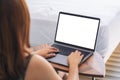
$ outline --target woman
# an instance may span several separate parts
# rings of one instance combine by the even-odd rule
[[[45,59],[46,58],[50,57],[55,56],[54,52],[58,52],[58,49],[55,48],[47,45],[43,46],[40,47],[42,48],[38,50],[33,52],[33,50],[34,49],[30,48],[29,40],[30,22],[30,18],[28,10],[26,5],[25,0],[0,0],[0,80],[62,80],[57,74],[53,68]],[[83,55],[80,56],[81,53],[78,51],[74,51],[76,52],[72,52],[68,58],[69,67],[69,71],[68,80],[79,80],[78,69],[78,65],[80,62]]]

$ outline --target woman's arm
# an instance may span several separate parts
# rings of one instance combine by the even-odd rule
[[[68,80],[79,80],[79,71],[78,67],[81,60],[83,56],[82,54],[81,56],[81,52],[80,52],[76,50],[76,51],[71,53],[68,57],[69,69],[69,71]]]
[[[78,66],[73,65],[69,67],[69,71],[68,80],[79,80],[79,76],[78,71],[79,73],[78,69]]]

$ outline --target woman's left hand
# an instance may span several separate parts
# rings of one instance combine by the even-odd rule
[[[33,54],[37,54],[43,56],[41,57],[47,58],[54,57],[56,54],[55,53],[60,51],[56,48],[54,47],[49,46],[51,45],[45,44],[40,46],[34,47],[35,50],[33,50]],[[32,49],[33,49],[34,48],[32,48]]]

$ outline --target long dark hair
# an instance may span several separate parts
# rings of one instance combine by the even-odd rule
[[[0,80],[3,79],[1,80],[7,79],[8,76],[9,78],[9,80],[14,80],[16,78],[20,77],[24,67],[25,57],[24,59],[24,54],[26,50],[25,50],[24,46],[29,47],[30,47],[29,40],[29,33],[30,19],[28,9],[26,5],[25,0],[0,0]]]

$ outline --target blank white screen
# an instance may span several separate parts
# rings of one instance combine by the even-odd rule
[[[95,42],[98,26],[99,20],[88,18],[77,16],[62,14],[60,14],[59,20],[57,33],[56,36],[56,41],[62,42],[74,45],[83,47],[91,49],[94,49]]]

